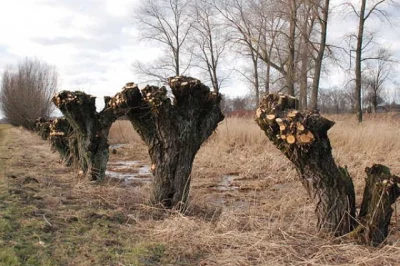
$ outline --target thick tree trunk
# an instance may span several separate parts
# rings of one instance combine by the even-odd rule
[[[184,208],[188,195],[190,184],[190,175],[194,158],[201,145],[212,133],[216,128],[219,122],[223,120],[223,116],[219,106],[221,96],[214,92],[210,92],[209,88],[196,79],[182,76],[168,79],[174,98],[173,103],[167,96],[167,91],[165,87],[148,86],[141,91],[135,86],[125,87],[121,94],[121,98],[127,99],[126,103],[130,108],[126,115],[147,145],[149,150],[154,178],[151,198],[152,204],[160,204],[168,208],[174,207],[180,209]],[[129,93],[134,96],[130,98],[124,96]]]
[[[99,113],[96,110],[95,101],[95,97],[91,96],[79,91],[75,92],[63,91],[54,97],[53,101],[57,107],[61,110],[74,132],[74,136],[77,146],[80,169],[92,180],[99,180],[103,179],[105,174],[109,153],[108,149],[109,147],[107,139],[111,124],[118,118],[113,109],[107,108],[107,104],[110,99],[108,96],[106,99],[106,106],[104,110]]]
[[[382,165],[374,165],[370,168],[365,169],[367,176],[360,212],[358,217],[361,223],[355,231],[355,235],[359,238],[362,243],[367,243],[374,246],[378,245],[384,241],[388,234],[390,221],[393,212],[392,205],[400,195],[400,189],[398,185],[400,181],[399,177],[391,175],[389,168]]]
[[[306,111],[300,113],[296,109],[297,101],[295,97],[271,94],[263,98],[256,113],[256,121],[267,136],[284,154],[295,166],[301,181],[316,206],[317,225],[318,229],[334,233],[336,235],[343,235],[352,231],[356,224],[362,224],[363,228],[378,228],[369,230],[375,232],[372,238],[380,244],[387,235],[387,231],[383,230],[385,222],[389,221],[391,216],[390,206],[398,196],[397,179],[390,179],[396,193],[392,193],[395,197],[390,198],[378,188],[384,177],[377,179],[375,171],[367,169],[368,177],[363,204],[369,208],[363,206],[358,220],[356,220],[355,194],[353,183],[346,169],[337,166],[332,156],[330,143],[326,132],[333,126],[334,122],[320,116],[319,113]],[[383,198],[387,199],[384,204],[385,208],[379,205],[377,199]],[[381,232],[381,238],[375,237],[377,231]],[[363,234],[362,230],[358,230],[356,235]],[[370,244],[371,240],[363,242]],[[376,215],[380,215],[378,220]],[[375,200],[368,200],[370,198]]]

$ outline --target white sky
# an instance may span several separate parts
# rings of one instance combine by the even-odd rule
[[[135,60],[146,61],[154,59],[160,53],[160,49],[146,44],[140,43],[138,37],[138,30],[133,23],[131,17],[135,6],[141,0],[3,0],[0,11],[0,74],[8,64],[14,65],[26,57],[36,57],[56,66],[59,70],[61,85],[60,90],[75,90],[79,89],[97,96],[112,95],[119,91],[126,82],[132,81],[140,83],[135,77],[131,65]],[[378,27],[381,42],[390,47],[400,59],[400,16],[400,12],[394,12],[392,28],[379,26],[378,20],[372,21],[370,27]],[[337,15],[331,17],[329,26],[329,41],[339,44],[344,33],[355,29],[356,25],[350,17],[343,19],[343,15],[340,11]],[[343,75],[335,70],[331,70],[329,74],[323,76],[322,86],[342,85],[343,81]],[[222,92],[232,95],[244,95],[249,89],[239,82],[237,86],[224,88]],[[332,5],[337,4],[339,0],[333,0]]]

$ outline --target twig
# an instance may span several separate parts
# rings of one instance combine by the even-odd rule
[[[46,218],[44,214],[43,213],[43,218],[48,225],[52,227],[52,225]]]

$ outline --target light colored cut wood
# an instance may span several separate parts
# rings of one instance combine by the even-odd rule
[[[297,138],[300,144],[309,144],[313,142],[314,140],[314,136],[312,132],[311,131],[307,131],[297,135]]]
[[[297,115],[298,117],[299,112],[296,110],[292,110],[288,112],[287,116],[290,118],[296,118]]]
[[[295,135],[294,137],[292,134],[290,134],[286,136],[286,139],[287,143],[292,144],[294,144],[296,141]]]
[[[304,125],[299,122],[296,123],[296,128],[298,132],[303,132],[305,129]]]
[[[256,117],[259,118],[260,118],[260,117],[262,113],[261,107],[260,109],[259,107],[256,111]]]

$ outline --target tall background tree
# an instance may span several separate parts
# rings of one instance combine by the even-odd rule
[[[36,119],[40,117],[45,118],[49,118],[56,107],[52,104],[51,100],[57,90],[58,82],[58,74],[56,68],[38,59],[32,58],[26,58],[24,61],[20,62],[16,68],[8,67],[4,72],[2,78],[0,97],[0,108],[3,114],[9,123],[18,126],[22,126],[29,129],[34,129]]]
[[[157,81],[166,82],[165,77],[184,75],[190,64],[190,58],[183,59],[184,45],[187,40],[190,31],[192,27],[189,0],[147,0],[141,2],[140,7],[135,11],[134,20],[141,30],[140,35],[142,40],[152,42],[164,49],[164,53],[156,61],[145,64],[135,61],[134,66],[136,72],[140,73],[150,81]]]
[[[373,113],[375,113],[377,109],[378,104],[381,104],[384,100],[384,91],[386,83],[390,82],[390,77],[393,69],[393,65],[395,62],[391,53],[386,49],[379,49],[377,59],[367,63],[363,75],[363,81],[365,89],[364,97],[367,104]]]
[[[365,0],[361,0],[359,3],[359,7],[354,5],[352,2],[348,2],[347,4],[351,9],[358,19],[358,28],[356,36],[356,45],[355,49],[351,47],[351,50],[355,51],[355,65],[354,69],[355,83],[355,94],[356,100],[355,111],[358,122],[362,122],[363,118],[362,103],[362,62],[373,59],[377,59],[377,55],[366,55],[366,51],[370,50],[370,45],[373,44],[373,39],[375,36],[375,34],[365,34],[366,30],[366,23],[371,17],[375,16],[382,20],[388,20],[389,14],[385,11],[384,6],[392,2],[389,0],[373,0],[369,1]]]
[[[219,93],[221,84],[224,79],[220,66],[222,58],[227,49],[229,38],[229,33],[226,27],[218,16],[218,11],[213,8],[212,4],[204,0],[200,0],[196,1],[193,1],[191,8],[192,18],[192,29],[189,36],[190,37],[189,52],[195,63],[194,66],[200,69],[200,73],[205,73],[206,79],[212,86],[215,92]]]

